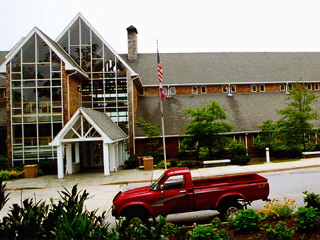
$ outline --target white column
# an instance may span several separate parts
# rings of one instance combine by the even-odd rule
[[[108,144],[103,142],[103,156],[104,172],[105,177],[106,175],[110,175],[109,159],[109,148]]]
[[[66,168],[67,174],[71,174],[73,173],[72,166],[72,144],[68,143],[70,144],[67,144],[66,149]]]
[[[115,166],[118,170],[118,168],[120,164],[119,159],[119,154],[120,156],[119,151],[119,143],[117,143],[119,142],[115,143],[114,148],[115,146]]]
[[[75,143],[75,156],[76,160],[75,158],[75,163],[79,163],[80,161],[80,143]]]
[[[58,147],[57,145],[57,161],[58,177],[59,179],[64,178],[64,171],[63,154],[63,145],[59,145]]]
[[[110,167],[110,171],[115,171],[116,166],[115,159],[115,145],[113,144],[109,144],[110,150],[109,161]]]

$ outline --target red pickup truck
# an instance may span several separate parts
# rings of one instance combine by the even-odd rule
[[[192,180],[190,172],[188,168],[176,168],[165,171],[157,181],[149,186],[134,189],[118,193],[113,200],[112,215],[118,218],[123,215],[128,219],[138,217],[147,222],[150,217],[155,217],[159,215],[165,216],[169,214],[202,210],[218,210],[222,219],[224,219],[233,215],[245,206],[255,200],[267,200],[269,193],[269,184],[267,179],[257,174],[250,174]]]

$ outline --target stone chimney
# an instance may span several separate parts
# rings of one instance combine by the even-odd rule
[[[137,35],[138,33],[136,28],[132,25],[127,28],[128,38],[128,58],[129,62],[136,62],[138,59],[138,52]]]

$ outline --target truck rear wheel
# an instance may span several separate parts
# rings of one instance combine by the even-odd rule
[[[219,213],[220,213],[219,217],[221,221],[225,221],[230,218],[236,218],[234,217],[238,214],[239,210],[243,209],[243,206],[236,200],[232,200],[234,201],[229,201],[222,204],[222,205],[219,209]]]

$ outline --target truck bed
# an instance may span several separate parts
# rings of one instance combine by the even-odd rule
[[[198,188],[217,187],[227,185],[241,184],[244,183],[252,183],[256,182],[267,181],[267,179],[257,174],[248,174],[244,175],[240,175],[223,177],[211,178],[193,180],[194,188]]]

